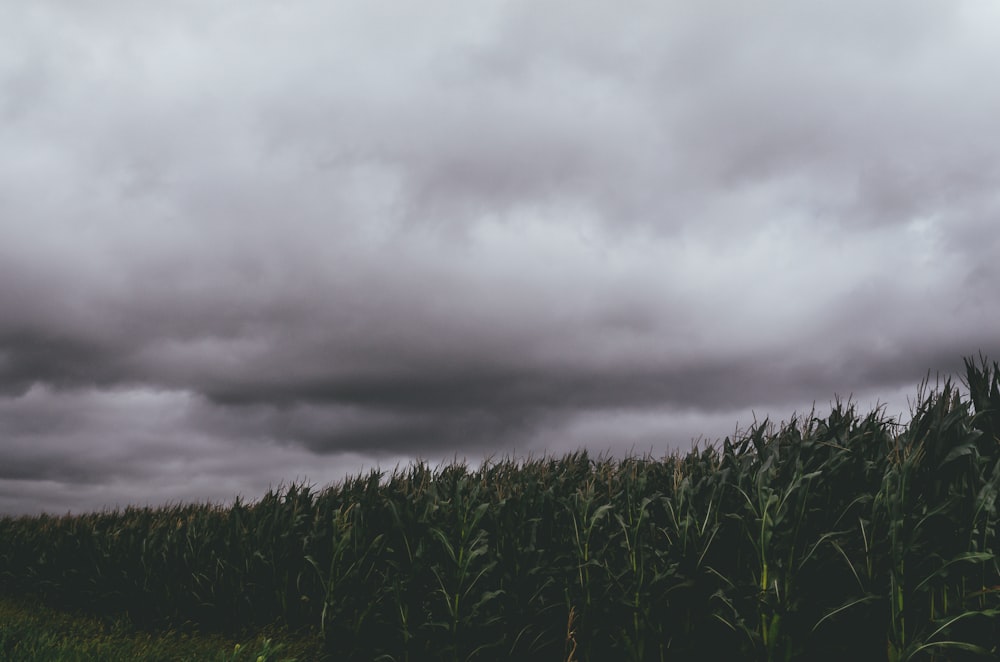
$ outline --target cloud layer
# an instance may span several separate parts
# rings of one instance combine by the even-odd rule
[[[954,372],[968,353],[1000,357],[1000,121],[1000,89],[993,84],[1000,10],[980,2],[780,2],[764,13],[726,3],[641,3],[626,10],[611,3],[496,2],[470,7],[439,1],[411,9],[384,2],[255,2],[171,3],[152,8],[121,2],[33,2],[8,10],[0,28],[0,473],[0,512],[74,511],[135,502],[255,496],[269,484],[305,477],[321,484],[374,464],[575,449],[663,452],[730,433],[755,415],[781,418],[852,393],[863,407],[882,401],[898,414],[926,372]]]

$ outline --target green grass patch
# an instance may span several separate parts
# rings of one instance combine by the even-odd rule
[[[299,637],[280,643],[274,638],[282,633],[269,633],[236,641],[218,634],[204,634],[171,630],[160,632],[139,631],[120,621],[111,622],[83,613],[71,613],[49,608],[35,600],[0,597],[0,659],[15,662],[133,662],[140,660],[151,662],[306,662],[323,659],[320,642]]]

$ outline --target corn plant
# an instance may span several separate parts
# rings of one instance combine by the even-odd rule
[[[567,612],[574,611],[577,615],[578,622],[592,628],[591,635],[598,628],[594,616],[594,587],[597,579],[596,575],[602,571],[601,554],[603,545],[595,545],[595,533],[601,532],[600,525],[607,520],[613,506],[609,503],[603,503],[595,477],[585,483],[580,490],[573,494],[565,506],[572,524],[569,543],[575,557],[574,571],[575,577],[573,583],[566,587]],[[579,655],[586,660],[592,645],[592,637],[581,636]],[[603,587],[603,576],[599,582]]]
[[[839,399],[825,417],[812,413],[779,425],[759,424],[720,443],[661,458],[591,458],[584,450],[556,458],[490,460],[476,469],[457,464],[432,469],[421,461],[390,474],[375,470],[323,488],[294,484],[230,504],[177,504],[68,516],[0,517],[0,592],[147,628],[193,628],[230,634],[275,624],[315,632],[331,659],[395,661],[491,659],[660,662],[695,659],[833,662],[845,659],[926,662],[996,659],[1000,650],[1000,566],[997,535],[1000,465],[1000,365],[966,359],[963,389],[949,381],[920,385],[911,418],[904,423],[886,417],[880,408],[864,416]]]
[[[447,644],[441,652],[447,651],[453,661],[472,659],[502,642],[480,640],[474,645],[463,642],[466,632],[476,623],[484,633],[500,619],[491,606],[503,590],[488,586],[488,576],[496,564],[491,558],[487,535],[481,524],[491,503],[480,500],[481,488],[479,481],[467,474],[464,467],[448,467],[438,484],[446,490],[446,498],[440,502],[449,506],[445,511],[449,516],[437,526],[430,528],[430,534],[439,544],[443,554],[432,568],[436,581],[436,591],[445,609],[446,620],[431,623],[447,631]]]

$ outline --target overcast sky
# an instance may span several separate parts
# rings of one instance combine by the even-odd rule
[[[582,447],[619,454],[687,450],[698,436],[713,441],[766,416],[779,420],[851,395],[864,413],[880,402],[899,415],[927,373],[957,374],[966,355],[1000,356],[1000,6],[986,0],[786,0],[773,2],[295,1],[168,2],[0,0],[0,513],[67,512],[137,504],[259,496],[271,485],[301,479],[323,486],[360,470],[428,460],[559,454]]]

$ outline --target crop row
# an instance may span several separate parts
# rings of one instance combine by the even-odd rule
[[[435,470],[420,462],[390,473],[374,471],[321,490],[298,484],[270,492],[257,502],[141,508],[64,517],[0,518],[0,591],[37,596],[58,607],[81,608],[146,627],[185,626],[230,633],[275,623],[318,630],[335,659],[692,660],[949,660],[995,658],[1000,646],[1000,568],[997,557],[997,497],[1000,492],[1000,378],[997,363],[966,361],[965,389],[948,382],[920,390],[910,422],[902,426],[879,410],[860,416],[851,404],[838,401],[827,417],[805,416],[777,426],[765,421],[718,445],[664,458],[592,458],[584,451],[557,458],[493,461],[472,469],[458,463]]]

